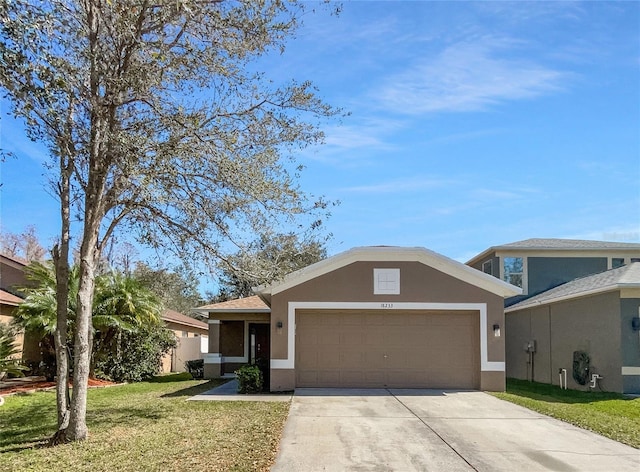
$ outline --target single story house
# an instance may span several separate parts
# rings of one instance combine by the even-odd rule
[[[245,302],[236,301],[202,307],[197,310],[209,314],[209,352],[205,357],[205,377],[217,377],[229,372],[234,364],[268,358],[270,391],[285,391],[300,387],[417,388],[463,388],[501,391],[505,386],[504,299],[521,293],[521,289],[482,272],[424,248],[384,247],[362,247],[352,249],[290,274],[281,281],[254,290],[265,305],[258,306],[254,298]]]
[[[162,313],[161,318],[167,328],[173,331],[177,339],[177,346],[162,358],[162,373],[175,372],[181,372],[186,371],[185,362],[189,360],[203,359],[203,352],[206,352],[208,344],[208,325],[204,322],[172,310],[166,310]]]
[[[631,262],[623,266],[573,280],[529,298],[506,308],[506,372],[508,377],[558,384],[564,381],[566,370],[566,385],[570,388],[584,389],[587,385],[609,391],[633,394],[640,394],[640,262]]]
[[[24,269],[30,262],[15,256],[11,256],[4,254],[0,254],[0,323],[8,324],[12,323],[14,310],[23,302],[22,296],[17,288],[26,286],[30,282],[25,278]],[[22,352],[24,345],[24,333],[20,332],[16,335],[15,341],[17,349]]]

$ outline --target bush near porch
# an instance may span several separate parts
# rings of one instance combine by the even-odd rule
[[[233,402],[185,401],[189,397],[212,388],[221,382],[213,381],[171,381],[173,376],[161,376],[161,382],[144,382],[89,391],[87,420],[90,430],[88,441],[49,448],[43,446],[56,429],[55,393],[50,391],[4,397],[6,402],[0,409],[0,471],[49,471],[54,470],[97,471],[268,471],[274,460],[289,406],[283,402]],[[176,379],[183,379],[185,375],[177,374]]]

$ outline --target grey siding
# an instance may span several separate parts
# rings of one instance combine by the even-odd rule
[[[621,299],[621,315],[620,319],[621,323],[621,336],[622,366],[633,367],[640,367],[640,332],[632,330],[632,318],[639,316],[640,299],[636,298]],[[623,392],[626,393],[640,394],[640,375],[635,375],[631,376],[623,376]]]
[[[523,347],[528,340],[535,340],[537,344],[537,351],[534,357],[534,380],[558,385],[558,371],[562,368],[567,369],[568,388],[583,389],[587,388],[578,384],[572,378],[573,351],[584,350],[590,355],[592,372],[603,376],[602,388],[608,391],[623,392],[621,369],[621,332],[619,291],[566,301],[531,309],[525,309],[505,314],[506,340],[506,363],[507,377],[526,379],[531,366],[527,362],[528,356]]]
[[[622,393],[633,394],[640,394],[640,375],[636,375],[634,376],[623,376],[623,388]]]
[[[470,266],[477,270],[482,272],[482,264],[491,259],[492,263],[492,273],[490,274],[497,278],[501,277],[500,276],[500,259],[494,255],[496,253],[491,253],[485,258],[475,263]]]
[[[546,383],[557,383],[557,376],[552,376],[551,363],[550,311],[548,307],[533,308],[505,315],[506,336],[506,373],[507,377],[536,381]],[[530,358],[524,348],[525,344],[532,340],[536,340],[536,352],[533,357],[533,365],[529,364]]]
[[[528,295],[531,296],[537,294],[566,282],[582,277],[602,272],[607,270],[607,257],[529,257],[527,261],[528,267]]]

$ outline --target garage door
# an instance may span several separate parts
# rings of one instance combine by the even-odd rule
[[[373,312],[322,310],[305,310],[296,312],[296,387],[418,388],[479,388],[479,317],[477,312],[447,311],[377,311]]]

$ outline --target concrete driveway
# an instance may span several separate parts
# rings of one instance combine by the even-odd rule
[[[476,391],[402,390],[297,389],[294,396],[273,472],[306,471],[478,471],[625,471],[638,472],[640,468],[640,451],[595,434]]]

